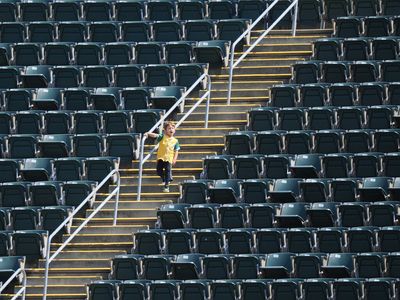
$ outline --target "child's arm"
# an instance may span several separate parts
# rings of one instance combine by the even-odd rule
[[[174,155],[172,163],[173,166],[176,164],[179,152],[177,149],[174,153]]]
[[[159,134],[155,133],[147,132],[146,131],[145,136],[152,138],[158,138],[159,136]]]

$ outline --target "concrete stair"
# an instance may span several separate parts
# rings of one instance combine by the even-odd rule
[[[202,170],[202,160],[205,156],[221,153],[224,146],[224,135],[230,132],[244,129],[247,122],[247,111],[252,108],[265,105],[268,100],[268,90],[272,85],[288,82],[291,76],[291,65],[297,61],[307,59],[311,54],[311,43],[316,39],[329,36],[332,30],[299,30],[297,37],[292,37],[289,30],[275,30],[243,60],[239,68],[235,70],[231,106],[226,106],[228,67],[210,71],[212,86],[209,121],[209,128],[204,129],[204,118],[205,104],[200,105],[194,113],[176,130],[181,146],[178,163],[173,169],[174,180],[168,193],[163,193],[161,182],[155,172],[155,155],[144,166],[142,194],[141,202],[136,201],[138,165],[136,161],[130,169],[121,169],[121,190],[117,226],[112,226],[114,199],[109,202],[60,254],[50,266],[49,290],[48,299],[86,299],[86,284],[99,279],[107,279],[110,269],[110,261],[115,255],[129,253],[132,247],[132,233],[142,229],[154,227],[157,209],[163,204],[175,202],[179,195],[179,183],[185,180],[198,178]],[[27,269],[28,278],[27,299],[37,299],[42,297],[44,260],[40,260],[38,267]],[[188,110],[205,91],[201,91],[192,94],[186,101],[185,109]],[[87,210],[86,215],[90,214],[101,202],[108,193],[98,193],[93,208]],[[76,229],[84,220],[83,216],[75,220],[71,229]],[[58,241],[51,244],[52,253],[62,244]],[[252,36],[252,40],[256,39],[263,31],[256,31]],[[154,146],[146,144],[146,153]],[[60,240],[65,240],[70,236],[66,234]],[[234,57],[238,58],[241,52],[236,52]],[[116,187],[110,185],[110,190]]]

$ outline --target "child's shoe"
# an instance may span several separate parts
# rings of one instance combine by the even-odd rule
[[[163,192],[168,193],[169,191],[169,186],[167,185],[165,185],[163,191]]]

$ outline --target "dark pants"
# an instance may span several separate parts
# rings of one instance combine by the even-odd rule
[[[167,162],[169,161],[164,161],[160,159],[160,160],[157,161],[157,173],[161,178],[165,184],[166,185],[168,185],[170,181],[172,181],[171,163]]]

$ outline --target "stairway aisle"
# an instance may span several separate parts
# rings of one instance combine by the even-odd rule
[[[156,219],[156,210],[163,204],[176,201],[179,194],[179,183],[184,180],[198,178],[202,168],[202,160],[205,156],[221,153],[224,143],[224,135],[232,131],[243,130],[247,122],[247,111],[254,107],[265,105],[268,98],[268,88],[272,85],[287,82],[291,76],[290,64],[309,58],[312,50],[311,42],[318,38],[326,37],[331,34],[331,30],[298,30],[298,37],[292,38],[288,30],[277,30],[260,44],[240,65],[235,71],[231,106],[226,105],[228,67],[211,71],[212,85],[211,103],[208,129],[204,129],[204,115],[205,105],[203,104],[176,130],[181,146],[179,160],[173,171],[174,179],[169,193],[163,193],[160,180],[155,173],[155,156],[144,165],[144,176],[141,202],[136,202],[137,178],[137,162],[132,169],[122,169],[121,192],[117,227],[112,227],[113,200],[89,224],[57,258],[51,265],[48,295],[48,299],[86,299],[85,284],[98,279],[106,279],[110,270],[110,260],[114,255],[128,253],[132,247],[132,233],[138,230],[154,226]],[[42,296],[43,271],[44,261],[42,260],[37,268],[28,269],[28,280],[27,299],[36,299]],[[186,100],[187,111],[195,103],[203,91]],[[96,207],[107,194],[100,194],[95,204]],[[72,226],[77,227],[84,219],[78,219]],[[252,37],[253,41],[262,32],[255,32]],[[53,252],[60,243],[54,243],[51,248]],[[236,58],[241,53],[235,53]],[[147,152],[151,146],[146,146]],[[63,240],[69,237],[65,234]],[[92,212],[88,209],[87,214]]]

